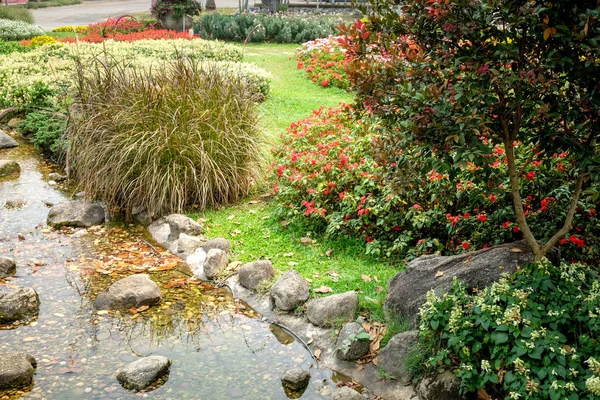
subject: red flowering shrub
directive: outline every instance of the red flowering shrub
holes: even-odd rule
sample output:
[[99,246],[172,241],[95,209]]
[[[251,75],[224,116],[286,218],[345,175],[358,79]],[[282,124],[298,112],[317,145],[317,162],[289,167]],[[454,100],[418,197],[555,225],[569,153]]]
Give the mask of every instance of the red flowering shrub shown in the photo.
[[[455,177],[432,170],[422,176],[415,166],[423,161],[423,155],[406,150],[397,154],[394,162],[398,181],[391,183],[385,179],[384,169],[374,156],[382,141],[377,128],[364,121],[355,122],[349,105],[334,109],[318,109],[305,119],[291,125],[282,139],[282,145],[275,150],[276,159],[272,168],[279,214],[282,218],[304,224],[311,230],[325,232],[330,235],[359,235],[364,238],[368,252],[388,256],[412,257],[437,251],[448,254],[470,251],[523,238],[514,217],[504,149],[498,145],[487,155],[488,165],[479,166],[469,162]],[[515,143],[516,154],[523,167],[524,182],[523,187],[525,211],[532,230],[541,238],[551,234],[567,212],[570,195],[569,184],[557,185],[573,167],[567,154],[557,154],[545,161],[538,160],[531,146]],[[564,257],[590,262],[598,261],[600,252],[600,223],[593,201],[581,200],[574,219],[574,231],[561,240],[560,245]],[[489,180],[484,168],[493,168],[498,178]]]
[[297,65],[299,69],[305,69],[308,78],[324,87],[333,86],[344,89],[349,89],[350,82],[346,72],[347,61],[345,51],[341,49],[338,42],[340,38],[331,36],[326,38],[313,40],[303,44],[302,48],[297,51],[296,56],[298,61]]

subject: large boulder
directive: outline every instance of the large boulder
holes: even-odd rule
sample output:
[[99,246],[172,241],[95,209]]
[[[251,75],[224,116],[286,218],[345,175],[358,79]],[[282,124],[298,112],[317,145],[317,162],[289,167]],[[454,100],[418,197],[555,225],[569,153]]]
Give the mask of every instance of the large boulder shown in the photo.
[[31,384],[37,363],[34,357],[27,353],[15,352],[10,352],[8,353],[0,353],[0,390],[11,388],[19,388],[27,386]]
[[293,391],[299,391],[303,389],[307,386],[309,382],[311,377],[310,372],[301,368],[293,368],[285,371],[281,379],[283,385],[287,388]]
[[168,372],[171,364],[171,362],[167,357],[161,356],[150,356],[138,360],[131,363],[117,373],[116,378],[125,388],[135,390],[141,390],[145,388]]
[[50,209],[47,220],[48,225],[58,229],[63,226],[78,227],[82,227],[86,228],[104,223],[105,217],[105,213],[104,209],[101,205],[82,200],[78,200],[61,203],[54,206]]
[[468,289],[483,288],[498,280],[503,274],[515,272],[519,267],[533,261],[533,254],[524,240],[477,251],[454,256],[446,256],[432,255],[422,256],[410,262],[404,271],[396,275],[390,280],[388,293],[385,304],[385,308],[406,318],[416,327],[419,309],[425,301],[427,292],[433,290],[437,295],[449,290],[455,277],[463,282]]
[[198,248],[190,255],[186,259],[186,263],[187,263],[195,278],[203,280],[208,280],[204,271],[204,264],[207,257],[207,253],[202,248]]
[[460,394],[460,381],[452,371],[445,371],[444,373],[424,378],[417,386],[416,391],[419,396],[420,400],[438,400],[442,399],[447,400],[462,400],[463,398]]
[[400,333],[393,336],[385,347],[380,352],[378,356],[378,367],[382,369],[391,377],[398,380],[403,385],[410,385],[411,379],[408,367],[408,354],[416,348],[419,331],[413,330]]
[[366,334],[367,338],[359,338],[358,336],[362,333],[366,333],[363,328],[358,322],[352,322],[344,325],[339,334],[336,345],[336,355],[339,359],[349,361],[358,360],[370,352],[370,339],[367,334]]
[[5,131],[0,130],[0,149],[12,148],[18,146],[18,143],[10,136],[4,132]]
[[38,314],[40,302],[38,294],[35,290],[30,288],[12,287],[0,286],[0,323],[10,322],[33,316]]
[[208,253],[208,251],[214,248],[222,250],[228,253],[231,251],[232,246],[230,242],[226,239],[224,238],[216,238],[208,240],[204,243],[202,247],[204,251]]
[[229,260],[227,253],[222,250],[214,248],[208,251],[203,265],[205,274],[207,278],[211,280],[214,279],[220,275],[228,264]]
[[357,311],[358,305],[358,296],[356,292],[352,291],[311,300],[307,305],[306,315],[309,321],[315,325],[320,326],[330,326],[340,321],[345,321],[353,319]]
[[308,299],[310,294],[310,290],[308,282],[295,270],[289,270],[280,277],[270,290],[270,296],[276,307],[281,310],[285,311],[289,311],[293,310]]
[[181,233],[185,233],[186,235],[195,236],[202,234],[203,230],[203,226],[190,218],[182,214],[172,214],[166,217],[161,218],[153,222],[148,226],[148,230],[156,242],[163,246],[167,246],[178,239]]
[[247,289],[254,290],[259,286],[261,282],[271,280],[274,276],[274,269],[270,260],[261,260],[253,262],[245,264],[239,268],[238,272],[240,284]]
[[0,257],[0,276],[4,276],[16,273],[16,263],[12,259],[4,257]]
[[0,177],[2,177],[19,174],[21,170],[20,166],[17,162],[10,160],[0,160]]
[[161,299],[161,291],[157,284],[152,281],[148,275],[144,274],[135,274],[122,279],[114,283],[105,291],[99,294],[94,302],[97,309],[121,309],[133,307],[150,306],[159,303]]

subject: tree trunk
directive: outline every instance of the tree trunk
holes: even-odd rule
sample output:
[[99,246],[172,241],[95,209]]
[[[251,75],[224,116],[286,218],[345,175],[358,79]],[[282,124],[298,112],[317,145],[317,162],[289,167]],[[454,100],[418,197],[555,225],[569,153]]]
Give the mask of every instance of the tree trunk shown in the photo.
[[281,0],[262,0],[263,7],[267,8],[271,13],[276,13],[279,11],[280,1]]

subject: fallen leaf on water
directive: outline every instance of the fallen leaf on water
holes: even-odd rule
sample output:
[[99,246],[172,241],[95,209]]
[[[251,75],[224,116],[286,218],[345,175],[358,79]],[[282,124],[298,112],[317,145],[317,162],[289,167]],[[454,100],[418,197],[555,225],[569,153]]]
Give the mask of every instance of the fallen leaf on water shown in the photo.
[[313,339],[311,338],[310,338],[307,343],[307,345],[309,345],[313,343]]
[[26,337],[22,340],[25,342],[28,342],[36,340],[36,338],[34,337]]
[[333,289],[327,286],[324,286],[324,285],[319,288],[314,290],[315,293],[328,293],[333,292]]
[[362,273],[361,278],[364,282],[371,282],[371,280],[372,280],[370,276],[363,274]]
[[187,284],[187,278],[180,278],[176,279],[173,279],[166,283],[163,287],[167,289],[172,288],[181,288],[186,286]]
[[104,315],[109,314],[109,311],[107,310],[99,310],[98,312],[97,310],[97,315]]
[[61,313],[54,313],[53,315],[57,317],[65,317],[65,315]]

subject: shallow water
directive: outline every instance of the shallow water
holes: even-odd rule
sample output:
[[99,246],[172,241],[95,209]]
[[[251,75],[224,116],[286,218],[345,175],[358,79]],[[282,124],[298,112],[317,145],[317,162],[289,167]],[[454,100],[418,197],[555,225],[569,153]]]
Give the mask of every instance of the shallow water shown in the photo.
[[[301,399],[321,399],[320,390],[325,386],[335,387],[331,371],[319,370],[309,351],[299,342],[278,327],[261,320],[245,304],[233,299],[227,291],[189,280],[189,270],[146,241],[141,232],[132,227],[91,229],[86,234],[51,231],[44,225],[48,210],[46,203],[57,203],[68,198],[63,192],[47,183],[47,175],[54,167],[44,162],[28,144],[21,143],[20,148],[0,151],[0,159],[13,159],[20,163],[22,171],[18,179],[0,181],[0,256],[14,257],[18,267],[16,276],[1,280],[0,284],[32,287],[39,293],[41,304],[39,317],[17,324],[0,326],[0,351],[23,351],[32,354],[39,361],[33,385],[22,390],[0,391],[0,398],[95,399],[123,399],[144,397],[159,399],[288,399],[279,379],[285,370],[292,367],[310,368],[313,378]],[[160,305],[146,310],[126,310],[119,312],[98,312],[91,306],[96,294],[118,279],[131,273],[145,271],[162,287],[163,299]],[[123,389],[115,378],[116,371],[130,362],[148,355],[164,355],[173,362],[168,379],[143,392],[136,393]],[[9,210],[4,207],[5,200],[22,198],[28,201],[23,208]]]

